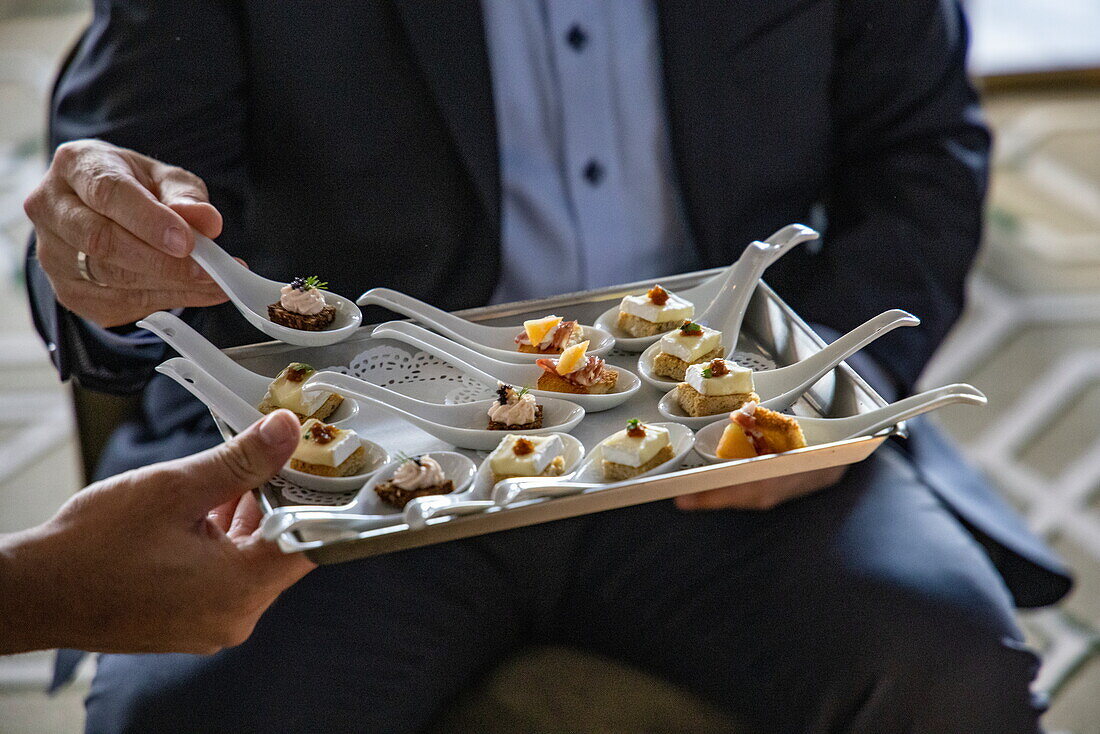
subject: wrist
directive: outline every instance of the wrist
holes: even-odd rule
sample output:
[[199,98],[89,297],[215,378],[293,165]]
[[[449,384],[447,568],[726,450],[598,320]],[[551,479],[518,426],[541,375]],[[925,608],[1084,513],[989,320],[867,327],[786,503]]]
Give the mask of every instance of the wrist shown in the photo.
[[59,611],[57,605],[50,599],[51,589],[59,581],[51,563],[53,555],[48,534],[41,527],[6,535],[0,535],[0,655],[52,648],[65,644],[57,636],[59,628],[56,623]]

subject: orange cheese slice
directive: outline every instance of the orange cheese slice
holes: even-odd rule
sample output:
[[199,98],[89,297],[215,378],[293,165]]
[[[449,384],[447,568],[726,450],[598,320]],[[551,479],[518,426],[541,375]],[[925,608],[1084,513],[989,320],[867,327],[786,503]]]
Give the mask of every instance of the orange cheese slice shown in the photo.
[[586,351],[590,342],[586,340],[570,347],[563,351],[557,363],[556,370],[559,375],[565,375],[575,371],[584,366],[586,362]]
[[528,338],[532,345],[537,347],[551,330],[555,328],[563,321],[562,317],[551,315],[543,318],[524,321],[523,325]]

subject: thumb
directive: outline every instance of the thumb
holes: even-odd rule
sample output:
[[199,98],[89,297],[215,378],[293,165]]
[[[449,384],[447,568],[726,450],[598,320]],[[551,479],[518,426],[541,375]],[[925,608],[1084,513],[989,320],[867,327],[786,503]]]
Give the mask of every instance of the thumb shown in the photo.
[[159,200],[178,214],[191,226],[209,238],[214,238],[221,234],[223,223],[221,214],[210,202],[206,185],[198,176],[178,167],[163,165],[153,172],[153,175]]
[[288,410],[278,410],[266,416],[232,439],[221,445],[180,461],[186,489],[180,494],[184,511],[197,519],[202,518],[212,509],[237,498],[271,478],[287,461],[298,444],[300,427],[297,418]]

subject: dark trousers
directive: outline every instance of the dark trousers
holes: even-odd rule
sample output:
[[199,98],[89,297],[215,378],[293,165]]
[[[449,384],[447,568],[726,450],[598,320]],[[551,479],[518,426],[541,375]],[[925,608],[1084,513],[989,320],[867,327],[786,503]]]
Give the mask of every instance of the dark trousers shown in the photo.
[[852,468],[840,485],[768,512],[683,513],[662,502],[318,569],[284,594],[265,615],[248,642],[210,657],[182,655],[102,656],[88,703],[88,732],[410,732],[425,726],[469,681],[526,641],[546,641],[595,650],[684,685],[766,732],[823,732],[1021,733],[1038,731],[1039,707],[1028,691],[1038,663],[1014,624],[1011,597],[980,545],[919,479],[904,455],[889,443],[870,459]]

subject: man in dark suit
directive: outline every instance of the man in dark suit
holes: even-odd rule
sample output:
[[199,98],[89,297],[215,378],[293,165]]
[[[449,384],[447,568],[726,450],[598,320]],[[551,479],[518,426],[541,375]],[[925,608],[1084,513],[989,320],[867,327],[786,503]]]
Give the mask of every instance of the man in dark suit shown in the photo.
[[[47,179],[28,203],[39,241],[28,270],[37,321],[63,376],[113,393],[144,389],[144,416],[112,439],[101,473],[205,448],[218,440],[202,407],[151,371],[164,352],[129,324],[152,309],[176,308],[223,347],[256,339],[213,285],[188,269],[191,224],[269,277],[320,272],[339,293],[389,285],[450,309],[622,280],[732,261],[745,244],[791,221],[824,220],[823,246],[789,255],[769,271],[769,282],[806,318],[840,332],[891,306],[909,309],[925,323],[877,342],[868,374],[884,392],[906,393],[961,308],[963,280],[978,242],[988,140],[964,72],[965,32],[957,7],[947,0],[883,3],[868,0],[662,3],[626,0],[595,4],[551,0],[327,3],[200,0],[189,3],[104,1],[59,81],[52,114],[53,143],[96,137],[59,148]],[[89,704],[89,731],[416,730],[472,678],[524,640],[551,639],[592,648],[674,680],[768,731],[1036,731],[1041,707],[1027,692],[1037,664],[1012,621],[1012,606],[1050,604],[1069,587],[1064,568],[930,426],[915,420],[908,444],[891,443],[841,477],[835,472],[633,508],[320,569],[282,595],[245,644],[214,656],[102,657]]]

